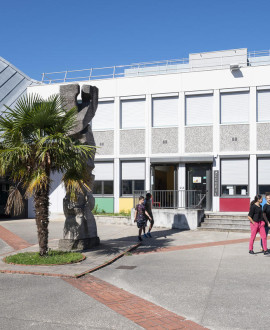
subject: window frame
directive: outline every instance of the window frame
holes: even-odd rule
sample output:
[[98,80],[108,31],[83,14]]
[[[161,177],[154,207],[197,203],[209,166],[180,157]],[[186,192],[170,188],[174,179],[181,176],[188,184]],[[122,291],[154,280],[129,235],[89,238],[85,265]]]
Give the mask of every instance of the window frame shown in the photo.
[[[114,196],[114,180],[95,180],[94,185],[96,181],[97,182],[101,182],[101,194],[98,194],[94,193],[94,187],[93,190],[93,195],[96,196],[100,196],[98,197],[103,196],[107,197],[110,196]],[[105,194],[104,191],[104,182],[112,182],[113,184],[113,190],[111,194]]]
[[[144,187],[142,191],[146,190],[145,189],[145,179],[143,180],[129,180],[125,179],[123,180],[122,178],[121,183],[121,195],[122,197],[133,196],[133,193],[135,189],[134,190],[135,186],[135,181],[143,181],[143,183]],[[131,181],[132,183],[132,189],[131,194],[124,194],[123,191],[123,181]]]

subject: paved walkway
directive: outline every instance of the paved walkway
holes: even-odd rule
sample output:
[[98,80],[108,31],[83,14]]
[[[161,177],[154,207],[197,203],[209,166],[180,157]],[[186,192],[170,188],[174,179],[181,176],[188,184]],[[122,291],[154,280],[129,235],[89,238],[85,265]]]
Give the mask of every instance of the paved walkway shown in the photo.
[[[260,253],[253,256],[248,255],[249,233],[239,233],[192,231],[183,232],[176,230],[159,229],[155,228],[152,239],[144,239],[142,245],[137,246],[137,227],[127,226],[98,224],[99,235],[102,243],[100,247],[84,252],[88,259],[78,264],[59,266],[28,266],[10,265],[0,262],[0,271],[59,276],[67,283],[117,314],[129,320],[127,329],[139,328],[152,329],[248,329],[268,329],[267,325],[270,321],[267,311],[270,307],[270,300],[265,294],[265,280],[262,287],[255,279],[264,277],[267,281],[267,266],[270,259]],[[0,252],[3,256],[17,251],[22,247],[26,250],[38,250],[35,225],[32,220],[0,221]],[[63,222],[55,220],[50,223],[50,248],[57,247],[58,239],[62,235]],[[136,246],[138,248],[114,263],[125,251]],[[262,302],[253,306],[251,315],[247,310],[250,303],[250,295],[254,302]],[[94,276],[88,274],[79,278],[76,276],[91,272],[95,270]],[[255,251],[259,252],[259,242],[255,242]],[[261,305],[266,307],[260,310]]]

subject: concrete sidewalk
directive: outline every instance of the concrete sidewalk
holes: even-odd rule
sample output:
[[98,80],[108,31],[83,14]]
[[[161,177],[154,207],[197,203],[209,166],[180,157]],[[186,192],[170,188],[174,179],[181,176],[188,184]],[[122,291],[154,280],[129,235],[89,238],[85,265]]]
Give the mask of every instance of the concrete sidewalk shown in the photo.
[[[98,224],[98,231],[101,242],[101,246],[86,252],[88,257],[83,263],[61,266],[32,266],[36,272],[39,268],[45,274],[44,267],[48,267],[51,275],[61,273],[65,281],[98,302],[114,311],[114,317],[124,323],[119,314],[145,328],[150,329],[158,329],[157,324],[166,329],[201,329],[205,327],[218,330],[245,329],[260,330],[269,328],[270,316],[270,297],[267,293],[270,259],[259,252],[261,246],[257,240],[254,245],[255,255],[248,255],[249,233],[224,232],[188,231],[183,232],[176,230],[154,229],[152,234],[153,238],[144,239],[141,245],[133,252],[126,255],[105,267],[95,271],[93,276],[89,274],[77,279],[71,277],[83,270],[83,267],[93,267],[117,256],[126,248],[137,244],[137,228],[130,226],[110,224]],[[35,224],[33,220],[0,221],[0,235],[1,227],[12,232],[14,236],[18,235],[21,244],[33,244],[26,249],[37,249]],[[57,246],[57,240],[61,237],[63,222],[54,220],[50,224],[50,247]],[[12,248],[4,241],[0,241],[0,253],[9,254]],[[0,268],[5,266],[7,271],[12,267],[22,267],[29,271],[31,266],[24,266],[6,265],[2,262]],[[152,319],[148,322],[148,309],[151,305]],[[133,304],[142,305],[141,309],[132,308]],[[129,323],[125,329],[132,329],[134,323]],[[38,279],[49,278],[34,276]]]
[[[87,257],[84,261],[77,263],[64,265],[38,266],[6,264],[3,260],[4,256],[17,253],[16,249],[22,252],[38,251],[35,223],[34,220],[27,219],[25,220],[0,221],[0,238],[5,236],[6,241],[0,239],[0,252],[1,256],[0,263],[0,272],[42,275],[65,277],[79,277],[87,273],[90,273],[111,263],[121,257],[126,253],[137,248],[136,253],[158,252],[181,248],[181,246],[186,246],[190,249],[190,243],[195,244],[210,244],[213,242],[221,242],[217,244],[223,245],[225,241],[233,241],[241,239],[247,239],[248,233],[205,232],[203,231],[190,231],[182,232],[178,230],[160,229],[154,229],[152,233],[153,238],[144,239],[142,244],[138,244],[137,237],[137,227],[111,224],[98,224],[98,230],[101,241],[99,246],[87,251],[82,252]],[[50,234],[49,247],[57,250],[59,238],[62,234],[63,225],[64,223],[62,219],[57,219],[50,222],[49,227]],[[29,246],[23,249],[15,248],[12,250],[8,243],[16,247],[16,238],[20,246]],[[4,232],[1,237],[1,227]],[[6,234],[10,232],[10,236]]]

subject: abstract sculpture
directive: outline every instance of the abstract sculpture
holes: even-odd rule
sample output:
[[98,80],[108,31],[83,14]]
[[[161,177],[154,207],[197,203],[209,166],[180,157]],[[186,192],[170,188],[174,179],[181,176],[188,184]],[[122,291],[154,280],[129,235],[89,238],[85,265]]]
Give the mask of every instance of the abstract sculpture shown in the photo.
[[[82,193],[78,195],[76,201],[72,201],[68,193],[66,195],[63,201],[63,205],[64,213],[66,218],[64,226],[64,238],[59,241],[59,248],[68,250],[77,249],[86,249],[98,245],[100,241],[97,235],[97,231],[95,219],[91,211],[94,209],[95,201],[92,192],[84,188]],[[77,106],[78,112],[76,125],[70,133],[70,136],[80,140],[81,143],[95,146],[95,143],[91,127],[89,124],[94,117],[98,104],[98,88],[88,85],[83,85],[81,89],[81,95],[82,103],[77,103],[77,97],[80,92],[80,86],[77,84],[66,85],[60,86],[60,95],[63,97],[67,104],[66,108],[70,109]],[[89,181],[86,185],[93,189],[94,177],[91,172],[94,168],[94,156],[87,161],[87,169],[89,172]]]

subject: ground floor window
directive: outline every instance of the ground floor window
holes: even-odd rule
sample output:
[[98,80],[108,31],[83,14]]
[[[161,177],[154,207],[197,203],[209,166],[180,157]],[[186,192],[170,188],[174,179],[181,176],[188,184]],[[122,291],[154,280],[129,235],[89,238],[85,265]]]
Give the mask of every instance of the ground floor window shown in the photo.
[[121,164],[121,195],[132,195],[134,190],[145,190],[145,162],[143,161],[122,161]]
[[143,180],[122,180],[122,195],[129,195],[133,194],[133,191],[136,190],[145,190],[145,181]]
[[270,158],[258,158],[258,167],[257,165],[258,171],[258,194],[264,195],[266,192],[270,192]]
[[94,182],[93,194],[98,195],[113,195],[114,185],[113,181],[104,181],[98,180]]
[[247,196],[249,193],[249,188],[248,183],[249,177],[248,172],[249,168],[248,159],[221,159],[221,194],[224,196]]

